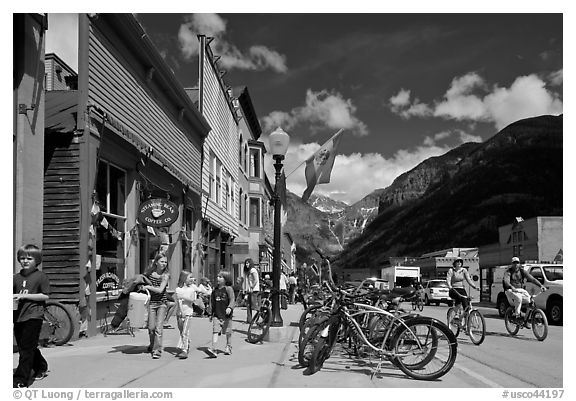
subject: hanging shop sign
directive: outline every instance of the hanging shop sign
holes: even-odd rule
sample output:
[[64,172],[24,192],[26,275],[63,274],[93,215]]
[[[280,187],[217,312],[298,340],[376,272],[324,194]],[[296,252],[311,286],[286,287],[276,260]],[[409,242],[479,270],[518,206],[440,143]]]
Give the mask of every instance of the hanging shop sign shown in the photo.
[[97,279],[96,284],[96,291],[109,291],[119,289],[120,281],[117,275],[113,273],[108,272],[103,274]]
[[138,220],[145,225],[153,227],[162,227],[169,226],[177,220],[179,213],[178,206],[172,202],[166,199],[162,199],[151,199],[142,203],[139,208]]

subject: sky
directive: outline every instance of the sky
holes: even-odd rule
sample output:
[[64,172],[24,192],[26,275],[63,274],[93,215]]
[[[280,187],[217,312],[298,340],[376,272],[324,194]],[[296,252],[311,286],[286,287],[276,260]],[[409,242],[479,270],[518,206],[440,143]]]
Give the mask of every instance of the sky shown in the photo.
[[[261,139],[267,144],[267,135],[280,125],[291,136],[290,147],[285,159],[288,189],[300,196],[306,187],[303,162],[340,128],[344,130],[329,184],[317,185],[314,192],[351,204],[360,200],[374,190],[389,186],[394,179],[429,157],[441,155],[463,143],[485,141],[512,122],[532,116],[563,113],[563,17],[561,13],[412,13],[207,13],[146,13],[136,13],[136,17],[183,87],[196,87],[198,79],[198,33],[213,37],[212,50],[221,57],[218,65],[225,71],[224,80],[231,87],[247,86],[263,130]],[[77,70],[77,43],[75,15],[50,12],[45,51],[56,53]],[[269,178],[274,179],[272,160],[265,163]]]

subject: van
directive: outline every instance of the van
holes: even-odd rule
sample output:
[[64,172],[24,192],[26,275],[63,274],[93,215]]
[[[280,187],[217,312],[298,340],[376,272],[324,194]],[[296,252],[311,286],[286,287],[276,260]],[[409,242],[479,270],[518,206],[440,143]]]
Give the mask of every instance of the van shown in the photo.
[[[545,311],[549,322],[557,325],[562,324],[563,316],[563,264],[543,263],[526,263],[522,267],[543,285],[548,290],[535,298],[535,303],[537,307]],[[494,269],[493,276],[493,282],[491,286],[491,302],[495,304],[500,316],[504,316],[506,309],[510,306],[505,295],[502,283],[503,277],[505,272],[509,266],[501,266]],[[525,283],[527,291],[532,294],[538,293],[540,290],[532,283]]]

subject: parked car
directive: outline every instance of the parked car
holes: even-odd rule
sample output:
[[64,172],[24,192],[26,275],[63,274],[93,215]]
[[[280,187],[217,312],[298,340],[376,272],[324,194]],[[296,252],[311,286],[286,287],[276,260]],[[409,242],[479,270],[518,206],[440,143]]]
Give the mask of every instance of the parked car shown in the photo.
[[426,282],[424,286],[424,300],[426,305],[430,305],[432,303],[438,305],[441,303],[445,303],[449,306],[452,306],[453,301],[449,295],[449,288],[447,282],[444,280],[431,280]]

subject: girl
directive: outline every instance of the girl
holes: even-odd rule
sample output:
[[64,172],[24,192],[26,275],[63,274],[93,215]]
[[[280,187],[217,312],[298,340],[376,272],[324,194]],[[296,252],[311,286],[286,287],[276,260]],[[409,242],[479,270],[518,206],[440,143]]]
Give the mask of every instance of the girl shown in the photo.
[[216,347],[218,340],[218,336],[222,333],[226,333],[226,346],[224,352],[227,356],[232,353],[231,339],[232,333],[232,317],[234,305],[234,293],[232,287],[232,280],[229,272],[221,271],[217,277],[217,287],[212,291],[211,298],[212,313],[210,318],[213,324],[212,334],[212,346],[206,352],[213,358],[217,357]]
[[147,351],[152,353],[152,359],[159,359],[163,350],[162,343],[163,325],[165,320],[168,303],[166,293],[166,289],[169,277],[168,270],[168,265],[167,256],[160,254],[155,257],[153,264],[144,275],[151,281],[151,285],[146,285],[142,288],[150,291],[151,296],[148,309],[148,328],[150,340],[150,344]]
[[176,311],[177,322],[180,333],[180,338],[177,347],[181,350],[176,356],[181,359],[185,359],[188,357],[189,347],[189,326],[193,316],[194,311],[193,306],[197,296],[197,288],[194,282],[194,278],[191,272],[184,270],[180,273],[180,278],[178,286],[175,291]]

